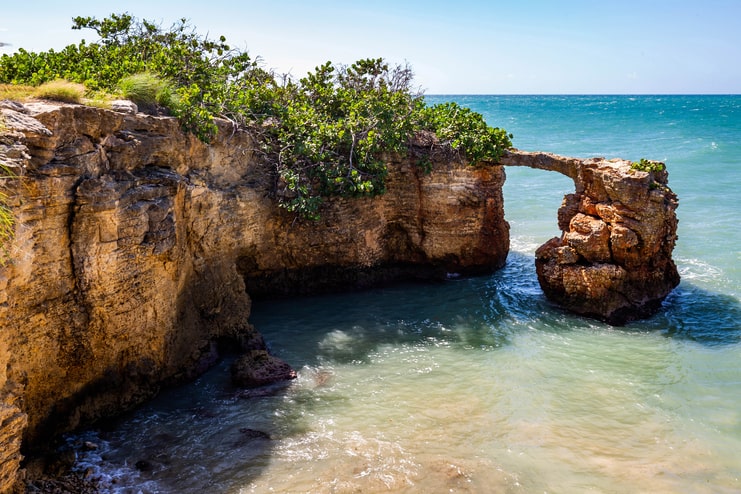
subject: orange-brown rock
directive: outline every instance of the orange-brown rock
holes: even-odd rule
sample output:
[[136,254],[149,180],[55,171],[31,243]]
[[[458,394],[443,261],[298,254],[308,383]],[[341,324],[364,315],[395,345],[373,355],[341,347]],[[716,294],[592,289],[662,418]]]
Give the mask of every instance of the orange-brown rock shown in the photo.
[[539,282],[547,297],[574,312],[618,324],[650,315],[658,309],[663,300],[679,282],[679,275],[671,256],[676,241],[677,221],[675,210],[678,204],[675,194],[668,188],[666,171],[648,172],[633,170],[629,161],[597,158],[582,160],[549,154],[512,151],[502,161],[505,165],[526,166],[561,172],[575,181],[575,193],[566,196],[558,213],[558,224],[562,232],[561,238],[553,238],[536,251],[536,265]]
[[[450,274],[489,273],[503,265],[509,249],[509,231],[502,206],[503,166],[495,165],[472,168],[441,153],[432,153],[432,171],[427,174],[414,163],[436,146],[433,141],[412,143],[409,156],[390,155],[387,194],[374,198],[333,200],[317,223],[297,221],[273,200],[276,178],[273,166],[258,159],[252,135],[221,121],[217,140],[209,146],[181,132],[175,119],[135,114],[124,104],[118,112],[73,105],[0,102],[6,128],[0,136],[0,160],[22,175],[9,196],[16,223],[15,238],[6,248],[11,261],[0,268],[0,492],[8,492],[16,481],[22,452],[46,445],[55,434],[124,411],[153,396],[161,387],[191,378],[212,365],[227,342],[266,364],[258,378],[277,370],[290,379],[291,370],[268,356],[261,337],[249,323],[251,295],[305,293],[368,285],[403,278],[443,278]],[[651,313],[679,280],[671,255],[676,237],[676,198],[666,185],[667,174],[632,171],[626,161],[586,160],[512,150],[501,163],[560,171],[575,180],[576,192],[566,197],[557,217],[563,235],[546,243],[536,254],[537,275],[546,294],[569,309],[616,323]]]
[[474,169],[454,160],[433,161],[433,170],[426,175],[408,156],[389,156],[390,168],[386,194],[377,198],[337,200],[330,204],[318,224],[296,221],[271,199],[275,178],[273,166],[256,159],[252,136],[221,121],[218,139],[210,147],[181,132],[175,119],[76,106],[36,103],[2,105],[7,129],[0,143],[0,158],[25,174],[17,183],[10,204],[16,219],[15,239],[7,247],[11,262],[0,268],[0,493],[9,489],[19,468],[21,437],[26,451],[48,444],[54,434],[122,412],[153,396],[163,386],[187,379],[208,368],[218,356],[220,342],[232,342],[247,351],[265,349],[261,337],[248,322],[252,293],[297,293],[348,286],[356,287],[403,277],[442,277],[451,272],[466,274],[490,272],[503,265],[508,251],[508,226],[503,217],[502,197],[503,169],[497,166]]

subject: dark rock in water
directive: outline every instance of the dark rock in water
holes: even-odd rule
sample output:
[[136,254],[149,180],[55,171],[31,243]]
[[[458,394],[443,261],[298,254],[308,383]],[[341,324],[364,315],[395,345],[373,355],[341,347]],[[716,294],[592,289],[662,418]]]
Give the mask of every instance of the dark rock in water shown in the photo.
[[136,469],[143,472],[148,472],[153,470],[154,469],[154,465],[151,461],[147,460],[140,460],[135,463],[135,465]]
[[243,434],[243,437],[253,439],[271,439],[269,434],[262,431],[257,430],[249,428],[239,428],[239,432]]
[[231,368],[232,382],[237,386],[252,388],[262,386],[276,382],[294,379],[297,377],[296,371],[288,364],[281,359],[270,354],[265,350],[252,350],[233,363]]
[[[195,413],[195,417],[199,419],[212,419],[217,417],[217,414],[212,410],[200,408],[194,411]],[[168,439],[168,441],[170,440],[172,439]]]
[[243,449],[248,456],[256,457],[268,451],[272,446],[271,438],[269,434],[263,431],[253,429],[246,427],[244,427],[239,429],[240,434],[234,440],[229,447],[233,449]]

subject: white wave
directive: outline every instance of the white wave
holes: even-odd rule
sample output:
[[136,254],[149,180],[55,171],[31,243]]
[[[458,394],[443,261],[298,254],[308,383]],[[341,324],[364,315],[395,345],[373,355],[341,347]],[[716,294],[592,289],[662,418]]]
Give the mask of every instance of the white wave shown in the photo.
[[534,254],[537,249],[544,242],[539,242],[536,238],[528,236],[515,236],[510,239],[510,251],[523,254],[529,256],[534,256]]
[[713,265],[700,259],[692,258],[677,258],[676,261],[680,276],[685,280],[691,280],[697,282],[705,282],[715,284],[724,280],[728,280],[722,268]]

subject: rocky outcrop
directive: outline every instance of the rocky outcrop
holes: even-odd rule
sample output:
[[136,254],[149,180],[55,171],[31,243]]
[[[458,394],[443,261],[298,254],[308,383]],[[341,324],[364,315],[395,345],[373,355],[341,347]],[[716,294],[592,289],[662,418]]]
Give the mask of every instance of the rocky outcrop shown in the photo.
[[[21,175],[9,197],[16,220],[15,238],[7,248],[10,262],[0,268],[0,492],[8,491],[16,479],[22,452],[46,445],[55,434],[126,410],[153,396],[161,387],[188,379],[211,367],[225,346],[247,352],[232,369],[237,384],[259,385],[276,377],[291,379],[293,370],[267,353],[262,338],[248,322],[252,296],[298,294],[360,287],[403,278],[441,279],[453,274],[489,273],[503,265],[509,249],[509,230],[504,218],[502,191],[504,172],[499,164],[474,168],[452,159],[423,138],[411,145],[408,156],[388,155],[387,194],[374,198],[333,200],[316,223],[297,221],[273,201],[276,177],[272,166],[257,159],[252,135],[221,121],[217,139],[210,147],[181,132],[175,119],[136,114],[124,104],[118,112],[73,105],[51,105],[37,102],[24,105],[1,103],[5,129],[0,137],[0,160]],[[567,174],[575,181],[575,193],[567,195],[557,217],[563,235],[546,243],[536,254],[537,275],[547,296],[573,311],[617,323],[652,312],[679,280],[670,256],[676,239],[676,198],[666,186],[667,174],[633,171],[625,161],[585,160],[512,150],[501,160],[503,165],[535,167]],[[433,159],[429,174],[415,164],[422,154]]]
[[[289,294],[348,286],[359,287],[403,277],[439,278],[451,273],[471,274],[490,272],[503,265],[508,251],[508,226],[503,217],[501,167],[471,168],[454,161],[433,161],[433,170],[426,174],[408,156],[389,156],[390,168],[386,195],[374,198],[333,201],[319,223],[302,223],[279,208],[271,197],[275,178],[272,167],[255,158],[252,136],[221,121],[217,140],[210,147],[181,132],[174,119],[70,105],[2,104],[6,130],[0,146],[0,157],[24,174],[10,197],[16,220],[15,238],[7,248],[11,261],[0,268],[0,443],[0,493],[9,489],[18,470],[20,438],[26,451],[48,444],[54,434],[126,410],[153,396],[161,387],[190,378],[211,366],[225,343],[249,352],[265,350],[263,340],[248,322],[252,294]],[[421,146],[412,152],[429,152]]]
[[566,195],[557,216],[562,235],[547,242],[536,251],[536,265],[539,282],[547,297],[571,311],[618,324],[650,315],[659,308],[663,300],[679,282],[679,276],[671,255],[677,238],[676,196],[667,186],[667,171],[646,172],[632,169],[629,161],[598,158],[582,160],[549,154],[512,151],[505,156],[501,163],[513,166],[526,166],[559,172],[573,178],[576,193]]
[[232,382],[237,386],[249,388],[264,386],[281,381],[291,380],[297,378],[297,373],[284,361],[270,354],[265,350],[252,350],[234,362],[231,368]]

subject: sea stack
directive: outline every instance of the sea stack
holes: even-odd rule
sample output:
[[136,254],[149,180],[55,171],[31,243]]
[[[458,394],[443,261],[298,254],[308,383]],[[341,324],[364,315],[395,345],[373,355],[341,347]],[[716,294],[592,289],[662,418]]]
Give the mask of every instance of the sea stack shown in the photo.
[[515,150],[508,153],[502,162],[515,166],[526,166],[560,172],[572,178],[576,189],[575,193],[566,195],[558,212],[558,223],[562,235],[548,241],[536,251],[536,266],[539,283],[547,297],[570,311],[618,325],[649,316],[658,310],[663,300],[679,284],[679,274],[671,256],[677,239],[676,196],[667,185],[668,175],[662,163],[643,171],[627,160],[596,158],[582,160],[545,153],[529,153]]

